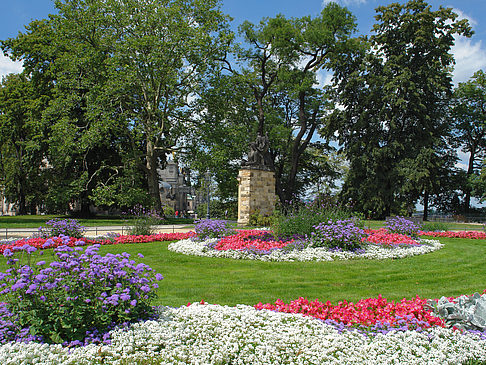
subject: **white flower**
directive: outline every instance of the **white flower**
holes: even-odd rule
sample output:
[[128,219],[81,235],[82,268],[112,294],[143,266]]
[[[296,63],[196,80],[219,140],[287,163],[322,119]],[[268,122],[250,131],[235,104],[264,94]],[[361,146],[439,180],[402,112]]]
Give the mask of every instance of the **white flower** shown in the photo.
[[392,332],[371,338],[352,331],[339,332],[333,327],[319,320],[297,314],[279,313],[265,310],[257,311],[253,307],[242,305],[234,307],[194,304],[188,307],[164,308],[160,320],[133,324],[129,330],[112,330],[112,344],[103,346],[91,345],[70,350],[57,345],[9,343],[0,347],[0,364],[121,364],[144,363],[173,364],[370,364],[458,364],[471,359],[486,360],[486,341],[480,341],[476,336],[442,328],[432,328],[420,333],[412,331],[402,332]]
[[219,251],[219,250],[208,248],[207,244],[216,242],[218,239],[210,239],[203,241],[194,241],[189,239],[176,242],[170,243],[168,249],[172,251],[188,255],[211,257],[217,257],[237,259],[248,259],[266,261],[328,261],[339,260],[362,259],[394,259],[425,254],[442,248],[443,244],[436,240],[421,239],[421,246],[408,246],[388,247],[370,244],[365,246],[365,253],[356,253],[344,251],[340,252],[332,251],[326,248],[316,248],[308,247],[301,251],[297,250],[289,251],[274,250],[269,255],[259,255],[242,251],[232,250]]

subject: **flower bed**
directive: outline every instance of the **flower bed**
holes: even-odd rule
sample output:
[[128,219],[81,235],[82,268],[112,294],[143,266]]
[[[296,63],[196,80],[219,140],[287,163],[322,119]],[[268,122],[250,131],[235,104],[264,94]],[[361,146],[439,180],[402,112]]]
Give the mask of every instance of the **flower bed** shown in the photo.
[[332,305],[329,301],[325,303],[319,302],[318,300],[312,301],[302,297],[287,304],[281,300],[277,300],[274,304],[269,303],[265,304],[259,303],[254,307],[259,310],[265,309],[288,313],[300,313],[304,315],[323,320],[330,320],[348,327],[358,327],[374,326],[370,332],[375,332],[377,328],[383,330],[385,326],[388,331],[391,329],[400,330],[417,329],[417,325],[421,328],[427,328],[435,326],[444,327],[443,320],[431,314],[430,310],[427,306],[427,300],[417,297],[411,300],[403,299],[399,302],[389,301],[381,296],[377,298],[370,298],[361,300],[356,303],[341,301],[336,305]]
[[441,232],[437,232],[427,231],[429,232],[420,231],[419,234],[420,236],[437,237],[453,238],[476,239],[486,239],[486,233],[482,231],[461,231],[455,232],[449,231]]
[[87,364],[103,363],[108,364],[149,363],[180,364],[341,364],[459,364],[471,359],[486,360],[486,341],[478,341],[478,336],[440,327],[429,327],[420,332],[412,330],[394,331],[374,336],[366,336],[356,331],[340,330],[333,325],[298,314],[260,310],[244,305],[233,307],[214,305],[193,304],[187,307],[173,308],[161,308],[160,319],[133,324],[130,328],[111,331],[111,345],[91,345],[71,349],[58,345],[9,343],[0,347],[0,363]]
[[112,239],[99,239],[77,238],[64,236],[47,238],[34,238],[22,239],[6,244],[0,245],[0,254],[3,254],[6,249],[14,250],[29,246],[37,249],[46,248],[54,248],[62,245],[66,245],[71,247],[97,244],[106,245],[142,243],[160,241],[171,241],[185,239],[194,236],[194,232],[188,232],[186,233],[162,233],[151,235],[123,235],[111,238]]
[[[169,250],[183,254],[207,257],[214,257],[238,259],[248,259],[266,261],[325,261],[359,259],[395,259],[425,254],[442,248],[443,246],[438,240],[432,240],[422,239],[420,245],[397,245],[399,246],[376,244],[367,244],[364,249],[355,251],[348,251],[332,249],[324,247],[309,247],[307,243],[302,241],[296,240],[288,244],[281,249],[276,248],[266,251],[264,250],[260,251],[248,249],[228,250],[218,250],[213,248],[218,244],[218,239],[211,239],[203,241],[195,241],[191,239],[187,239],[170,243],[168,247]],[[248,248],[252,243],[248,243]]]
[[388,246],[405,245],[417,246],[421,244],[418,241],[406,235],[397,233],[390,233],[384,228],[376,230],[365,230],[368,235],[364,240],[367,242],[382,245]]

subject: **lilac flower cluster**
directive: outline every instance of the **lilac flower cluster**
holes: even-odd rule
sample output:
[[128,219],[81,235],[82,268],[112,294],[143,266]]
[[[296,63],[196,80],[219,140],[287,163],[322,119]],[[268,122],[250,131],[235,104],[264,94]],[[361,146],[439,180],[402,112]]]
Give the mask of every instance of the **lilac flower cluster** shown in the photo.
[[227,221],[223,220],[218,220],[202,219],[195,222],[195,232],[198,238],[202,240],[209,238],[218,238],[229,235],[234,233],[234,230],[229,227]]
[[61,236],[61,234],[77,238],[81,238],[86,230],[86,227],[80,225],[76,219],[65,219],[56,218],[46,221],[46,227],[39,227],[38,230],[39,235],[44,238]]
[[412,237],[418,237],[418,231],[421,230],[421,225],[415,223],[405,218],[406,217],[397,216],[387,219],[384,226],[388,231],[392,233],[396,233],[406,235]]
[[315,230],[310,237],[312,247],[324,247],[341,249],[347,251],[354,251],[362,248],[362,240],[366,235],[363,229],[356,226],[354,218],[334,221],[330,220],[314,226]]
[[[131,323],[153,317],[154,310],[150,303],[156,296],[155,290],[158,286],[155,280],[163,280],[162,275],[156,273],[148,266],[131,260],[129,253],[98,255],[99,245],[88,246],[85,251],[80,247],[73,248],[63,245],[54,250],[57,260],[49,264],[42,260],[31,266],[21,264],[12,251],[6,249],[4,255],[11,267],[4,273],[0,273],[0,293],[7,301],[6,307],[0,310],[0,344],[12,340],[27,341],[38,340],[48,343],[59,343],[72,346],[90,343],[100,343],[108,341],[110,335],[106,333],[116,325]],[[37,249],[31,247],[24,250],[30,255]]]

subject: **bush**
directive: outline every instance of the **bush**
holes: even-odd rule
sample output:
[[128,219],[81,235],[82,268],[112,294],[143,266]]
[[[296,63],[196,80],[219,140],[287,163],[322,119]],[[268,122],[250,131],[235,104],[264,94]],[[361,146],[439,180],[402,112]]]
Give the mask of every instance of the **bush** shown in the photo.
[[249,225],[255,227],[269,227],[272,225],[273,221],[273,216],[263,215],[258,211],[251,213],[250,216],[249,221]]
[[396,233],[410,236],[411,237],[418,237],[418,232],[421,228],[421,225],[413,222],[409,220],[404,217],[397,216],[389,219],[385,222],[384,227],[392,233]]
[[203,219],[201,220],[195,221],[196,225],[195,226],[195,232],[199,239],[218,238],[229,235],[235,232],[228,226],[228,222],[223,220],[215,220]]
[[151,209],[147,209],[140,205],[137,205],[126,213],[129,219],[125,222],[131,226],[130,233],[132,235],[150,235],[154,234],[154,226],[162,222],[164,218],[159,215],[156,211]]
[[61,235],[64,235],[76,238],[81,238],[85,232],[86,228],[80,225],[76,219],[65,219],[55,218],[50,220],[45,223],[47,227],[39,227],[38,229],[39,233],[42,238],[57,237]]
[[347,251],[353,251],[362,248],[363,244],[362,240],[366,235],[363,229],[359,228],[356,224],[354,219],[344,219],[346,220],[329,221],[321,223],[314,227],[316,231],[310,235],[311,247],[321,247],[336,248]]
[[[315,231],[314,227],[322,222],[326,222],[330,220],[334,221],[348,218],[353,215],[351,206],[339,202],[336,197],[325,195],[321,195],[311,202],[307,203],[297,202],[285,207],[280,207],[277,211],[272,226],[273,230],[277,236],[290,236],[294,234],[303,235],[309,235]],[[361,219],[357,219],[355,224],[362,225]]]
[[[58,261],[48,264],[44,261],[38,261],[35,266],[21,265],[10,250],[6,249],[4,253],[11,267],[4,273],[0,273],[1,293],[7,301],[7,309],[0,313],[11,317],[1,319],[11,321],[10,329],[2,327],[0,331],[0,343],[13,336],[18,338],[31,339],[38,339],[48,343],[60,343],[74,345],[79,345],[91,342],[103,342],[103,335],[116,325],[150,318],[155,313],[150,301],[156,297],[154,290],[157,286],[153,279],[162,280],[162,276],[153,272],[149,266],[130,260],[130,255],[126,253],[117,255],[109,254],[103,257],[98,255],[99,244],[87,247],[85,252],[79,247],[60,246],[54,251]],[[27,245],[22,248],[29,256],[37,249]],[[12,334],[8,331],[15,327],[19,333]]]
[[447,223],[443,222],[425,222],[422,229],[424,231],[432,232],[443,231],[447,231],[449,230],[449,226]]

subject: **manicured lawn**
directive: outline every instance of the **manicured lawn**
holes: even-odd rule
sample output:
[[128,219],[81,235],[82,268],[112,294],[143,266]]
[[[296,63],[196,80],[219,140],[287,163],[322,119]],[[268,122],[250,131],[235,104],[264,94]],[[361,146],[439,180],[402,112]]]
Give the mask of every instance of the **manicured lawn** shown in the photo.
[[[28,215],[24,216],[0,216],[0,228],[37,228],[45,225],[45,222],[54,218],[65,218],[69,219],[72,218],[68,216],[46,215]],[[128,226],[130,221],[119,217],[105,216],[101,216],[91,219],[80,219],[78,220],[82,226],[88,227],[109,226]],[[165,224],[192,224],[192,219],[176,218],[168,218],[165,222]]]
[[[336,303],[341,300],[356,301],[363,298],[375,297],[380,294],[389,299],[397,300],[419,296],[423,298],[436,298],[443,295],[452,296],[482,292],[485,288],[486,266],[483,261],[486,256],[486,240],[440,239],[446,245],[443,249],[429,254],[398,260],[373,261],[369,260],[326,262],[262,262],[188,256],[168,251],[166,242],[146,243],[130,245],[104,246],[99,250],[101,254],[129,252],[136,261],[144,262],[166,277],[160,283],[158,304],[178,306],[197,301],[204,300],[210,303],[232,305],[240,303],[253,305],[259,302],[273,302],[279,298],[285,301],[295,299],[301,296]],[[0,271],[6,270],[5,259],[0,257]],[[141,260],[136,253],[142,253],[145,257]],[[46,259],[50,256],[47,251],[42,257]]]

